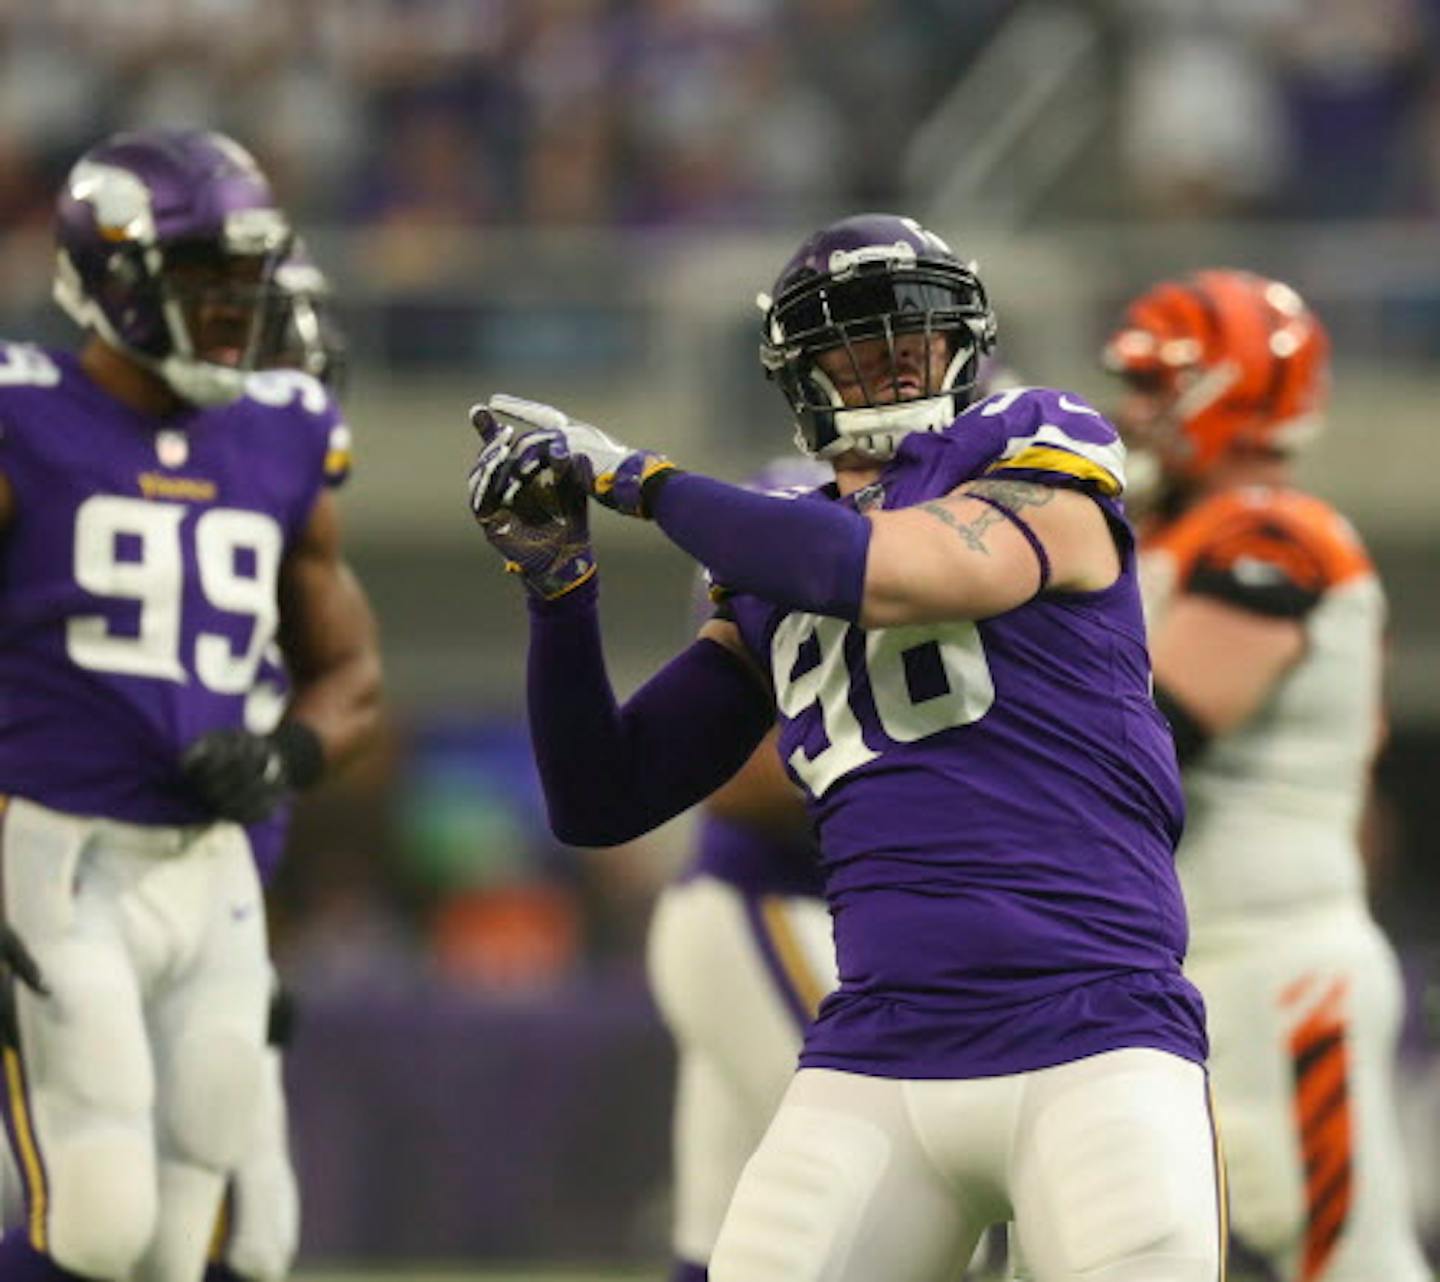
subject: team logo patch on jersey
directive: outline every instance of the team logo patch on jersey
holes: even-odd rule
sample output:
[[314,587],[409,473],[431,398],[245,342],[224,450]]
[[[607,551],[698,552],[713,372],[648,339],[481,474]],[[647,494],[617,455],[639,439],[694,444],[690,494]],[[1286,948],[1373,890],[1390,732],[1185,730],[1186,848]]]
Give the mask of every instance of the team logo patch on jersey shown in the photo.
[[217,485],[211,480],[204,478],[174,476],[153,472],[141,473],[138,479],[141,492],[146,499],[165,498],[199,502],[213,502],[217,496]]
[[188,439],[184,433],[172,430],[163,430],[156,433],[155,444],[157,457],[162,466],[173,469],[183,466],[188,459]]

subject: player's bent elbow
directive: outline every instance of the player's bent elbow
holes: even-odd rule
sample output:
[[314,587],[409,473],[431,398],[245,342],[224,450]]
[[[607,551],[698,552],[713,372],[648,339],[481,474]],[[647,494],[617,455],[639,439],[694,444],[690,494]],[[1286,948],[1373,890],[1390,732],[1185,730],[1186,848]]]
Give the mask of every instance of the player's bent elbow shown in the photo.
[[607,848],[621,845],[645,835],[659,824],[655,823],[636,822],[632,816],[628,821],[617,815],[584,814],[562,811],[551,805],[548,812],[549,827],[554,837],[564,845],[587,848]]

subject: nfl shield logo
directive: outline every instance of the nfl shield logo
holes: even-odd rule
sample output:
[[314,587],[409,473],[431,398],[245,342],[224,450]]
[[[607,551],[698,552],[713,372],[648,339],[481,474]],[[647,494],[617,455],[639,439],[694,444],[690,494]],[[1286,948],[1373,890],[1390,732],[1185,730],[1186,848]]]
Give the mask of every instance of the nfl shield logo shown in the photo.
[[162,430],[156,434],[156,448],[158,459],[164,467],[172,469],[182,466],[188,458],[188,441],[184,433],[172,430]]

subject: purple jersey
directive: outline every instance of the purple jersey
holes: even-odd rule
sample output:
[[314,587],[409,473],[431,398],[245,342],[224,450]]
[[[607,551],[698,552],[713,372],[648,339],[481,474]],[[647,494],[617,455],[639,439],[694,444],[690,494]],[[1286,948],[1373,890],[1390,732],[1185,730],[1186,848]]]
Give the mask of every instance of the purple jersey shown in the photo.
[[244,725],[246,704],[277,623],[277,575],[326,481],[339,480],[348,465],[348,436],[324,390],[310,376],[287,370],[252,376],[246,397],[225,407],[190,411],[161,422],[128,408],[89,381],[74,355],[9,344],[0,348],[0,468],[15,496],[15,518],[0,540],[0,787],[61,811],[157,825],[207,822],[211,817],[187,789],[177,764],[184,747],[207,730]]
[[[704,874],[726,882],[751,895],[781,894],[819,897],[823,890],[815,841],[798,837],[786,839],[710,814],[701,814],[693,858],[681,877]],[[810,491],[833,474],[829,465],[795,454],[771,460],[743,482],[747,488],[791,498]],[[708,575],[697,575],[697,623],[711,613]]]
[[[842,978],[808,1035],[801,1063],[884,1076],[965,1078],[1026,1071],[1121,1047],[1149,1046],[1201,1061],[1206,1052],[1202,1001],[1180,972],[1188,929],[1172,858],[1184,811],[1171,737],[1150,696],[1149,666],[1131,540],[1117,496],[1122,486],[1123,450],[1112,427],[1091,408],[1062,392],[1020,388],[979,401],[942,433],[912,433],[876,484],[843,501],[859,507],[903,508],[944,494],[984,474],[1076,487],[1093,495],[1121,537],[1123,570],[1115,585],[1093,594],[1050,592],[992,619],[871,630],[738,595],[731,607],[747,644],[773,676],[781,719],[781,757],[811,799]],[[799,501],[837,501],[831,488]]]

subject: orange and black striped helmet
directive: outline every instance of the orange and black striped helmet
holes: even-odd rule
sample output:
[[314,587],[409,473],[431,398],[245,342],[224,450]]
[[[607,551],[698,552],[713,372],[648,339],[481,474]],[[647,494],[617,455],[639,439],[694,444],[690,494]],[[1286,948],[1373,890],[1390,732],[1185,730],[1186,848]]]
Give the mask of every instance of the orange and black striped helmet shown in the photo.
[[1324,326],[1292,287],[1275,280],[1240,270],[1215,269],[1156,284],[1129,304],[1121,326],[1104,345],[1104,366],[1135,387],[1165,397],[1176,435],[1166,448],[1166,465],[1187,476],[1198,476],[1235,448],[1292,452],[1318,433],[1329,396],[1330,342]]

